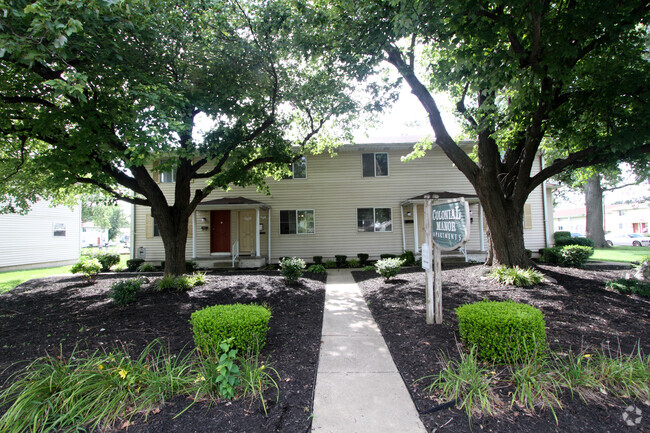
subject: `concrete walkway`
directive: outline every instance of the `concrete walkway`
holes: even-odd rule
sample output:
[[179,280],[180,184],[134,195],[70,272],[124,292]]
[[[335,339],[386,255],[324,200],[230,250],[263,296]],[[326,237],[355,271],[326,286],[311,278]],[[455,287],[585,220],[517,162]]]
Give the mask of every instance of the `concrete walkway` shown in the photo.
[[321,348],[314,403],[314,417],[311,432],[324,433],[379,433],[383,432],[426,433],[406,387],[393,361],[382,336],[349,270],[329,270],[326,288],[326,295]]

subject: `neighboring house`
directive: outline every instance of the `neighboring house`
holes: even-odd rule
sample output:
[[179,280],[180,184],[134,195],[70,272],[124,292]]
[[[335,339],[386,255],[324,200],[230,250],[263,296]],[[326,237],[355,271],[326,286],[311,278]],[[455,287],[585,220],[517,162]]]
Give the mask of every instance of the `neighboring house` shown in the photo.
[[[604,225],[606,233],[638,233],[643,234],[647,233],[650,226],[650,200],[642,203],[632,203],[608,205],[604,206]],[[579,207],[567,209],[556,209],[554,212],[554,227],[555,231],[567,231],[585,234],[586,230],[586,211],[585,207]]]
[[81,245],[82,249],[84,247],[96,246],[95,247],[103,246],[108,243],[109,239],[108,233],[108,229],[104,229],[97,226],[92,221],[82,222]]
[[51,207],[48,202],[42,201],[34,204],[30,212],[26,215],[10,214],[0,215],[0,271],[4,271],[59,266],[71,264],[78,260],[80,256],[80,207],[76,206],[73,210],[64,206]]
[[[417,253],[424,242],[423,197],[426,192],[441,192],[441,199],[465,197],[471,209],[471,233],[467,251],[484,257],[487,247],[482,209],[471,185],[438,148],[411,162],[402,162],[401,157],[411,152],[414,142],[394,142],[348,145],[338,148],[334,157],[329,154],[309,155],[292,165],[292,178],[278,181],[269,179],[270,196],[258,193],[255,187],[242,188],[234,187],[228,191],[215,191],[200,204],[190,219],[186,256],[207,267],[219,261],[240,261],[240,266],[253,266],[276,261],[281,257],[296,256],[311,261],[313,256],[322,256],[326,259],[341,254],[353,259],[361,252],[376,258],[382,253],[399,254],[408,249]],[[552,221],[550,193],[539,187],[530,196],[525,208],[525,247],[535,252],[548,245],[551,226],[545,227],[545,221]],[[164,261],[163,245],[149,208],[134,206],[133,256],[152,261]],[[169,201],[173,199],[175,172],[154,173]],[[464,146],[469,153],[473,143],[467,142]],[[195,180],[195,187],[201,187],[203,180]]]

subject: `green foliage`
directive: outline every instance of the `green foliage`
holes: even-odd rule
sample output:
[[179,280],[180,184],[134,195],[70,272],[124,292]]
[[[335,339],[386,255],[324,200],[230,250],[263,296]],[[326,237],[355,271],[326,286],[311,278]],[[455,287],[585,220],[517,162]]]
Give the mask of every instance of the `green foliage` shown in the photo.
[[211,396],[216,394],[219,398],[230,400],[234,398],[236,388],[240,382],[239,374],[240,370],[236,362],[238,350],[232,348],[233,337],[221,341],[216,349],[217,350],[207,353],[201,350],[202,360],[198,367],[199,378],[197,381],[197,396],[209,395]]
[[512,362],[510,373],[509,381],[513,388],[511,400],[511,407],[515,404],[527,409],[534,413],[538,409],[550,408],[557,423],[557,417],[555,413],[555,407],[562,407],[559,398],[561,391],[561,383],[556,374],[551,363],[550,359],[542,354],[533,353],[531,356],[524,357],[521,363]]
[[336,263],[336,267],[338,268],[342,268],[346,266],[347,264],[347,256],[345,255],[335,255]]
[[101,253],[94,256],[101,264],[101,272],[109,272],[110,268],[120,263],[120,255],[112,253]]
[[511,268],[504,265],[493,268],[495,269],[489,272],[488,277],[501,284],[518,286],[522,287],[540,284],[544,279],[543,274],[531,268],[525,269],[520,268],[517,266]]
[[259,350],[255,350],[252,354],[248,354],[242,360],[240,370],[240,378],[242,386],[242,397],[249,397],[253,400],[260,399],[265,414],[268,415],[266,403],[263,395],[265,390],[273,387],[276,391],[276,404],[279,399],[279,388],[276,379],[281,380],[277,370],[260,361],[259,354]]
[[307,269],[307,273],[308,272],[319,274],[323,274],[327,273],[327,272],[326,268],[322,265],[318,265],[316,264],[311,266]]
[[361,270],[365,272],[370,271],[374,271],[376,270],[375,266],[371,265],[366,265],[368,266],[364,266]]
[[360,264],[360,266],[364,267],[367,265],[369,257],[369,254],[363,253],[358,253],[357,256],[359,260]]
[[171,290],[176,291],[185,291],[191,289],[194,285],[194,279],[184,275],[176,276],[170,275],[166,275],[156,282],[155,289],[158,291],[167,291]]
[[112,284],[112,288],[110,296],[118,306],[124,306],[130,303],[135,302],[137,294],[144,282],[142,278],[134,278],[134,279],[118,281]]
[[231,347],[238,350],[242,353],[250,352],[257,347],[261,350],[265,345],[268,323],[271,313],[267,308],[256,305],[232,304],[234,305],[217,305],[205,308],[192,313],[190,322],[192,326],[196,346],[206,356],[212,353],[218,353],[221,342],[232,337]]
[[191,275],[187,276],[189,284],[193,287],[198,286],[205,284],[206,280],[206,273],[204,272],[196,272]]
[[141,272],[152,272],[156,271],[156,269],[154,265],[150,263],[143,263],[143,264],[139,266],[138,271]]
[[322,256],[313,256],[313,260],[314,264],[318,265],[322,265],[323,261],[322,262],[323,258]]
[[336,267],[336,263],[332,260],[326,260],[324,264],[324,267],[330,269]]
[[299,258],[294,257],[292,258],[285,258],[280,262],[281,272],[286,281],[290,282],[294,282],[298,280],[302,275],[302,273],[306,266],[305,261]]
[[581,267],[587,262],[588,258],[592,256],[594,252],[594,247],[574,245],[569,245],[561,248],[561,254],[562,255],[561,264],[564,266],[575,267]]
[[557,243],[558,240],[563,239],[571,238],[571,232],[567,231],[555,231],[553,235],[554,241]]
[[644,255],[646,256],[642,256],[638,259],[638,263],[640,264],[645,263],[647,262],[650,263],[650,255]]
[[187,273],[193,273],[197,271],[198,267],[198,263],[192,260],[186,260],[185,264]]
[[140,266],[144,263],[144,259],[136,258],[134,259],[128,259],[126,262],[127,270],[131,272],[133,272],[137,271]]
[[609,281],[605,284],[607,288],[614,290],[626,295],[634,294],[645,297],[650,298],[650,283],[645,283],[636,279],[631,279],[619,278],[613,281]]
[[403,263],[402,259],[394,258],[386,258],[376,262],[375,267],[376,271],[384,278],[385,282],[388,282],[390,278],[396,276],[399,272]]
[[89,281],[93,279],[101,270],[102,266],[98,259],[85,256],[82,256],[78,262],[73,265],[70,270],[73,274],[82,273]]
[[466,304],[456,309],[459,326],[459,331],[463,342],[469,347],[476,346],[478,357],[489,362],[499,363],[524,361],[532,356],[544,353],[546,346],[545,322],[542,312],[533,306],[511,302],[482,301],[472,304]]
[[360,264],[358,260],[354,259],[350,259],[348,262],[349,267],[352,268],[358,268]]
[[540,262],[555,265],[559,265],[562,260],[561,247],[550,247],[546,248],[540,249]]
[[138,413],[147,413],[164,403],[167,398],[184,393],[191,381],[187,374],[191,365],[188,357],[171,356],[160,342],[154,341],[137,357],[131,357],[125,350],[114,350],[107,353],[98,351],[88,356],[74,352],[69,358],[63,355],[38,358],[12,378],[12,384],[0,393],[0,405],[10,405],[0,420],[0,431],[8,433],[21,433],[27,431],[75,431],[86,428],[90,431],[108,429],[119,419],[127,419]]
[[413,251],[407,250],[399,257],[401,258],[405,266],[411,266],[415,265],[416,260]]
[[583,246],[594,248],[596,244],[592,240],[588,238],[575,237],[570,237],[568,238],[560,238],[556,240],[555,245],[559,247],[566,246],[574,245]]
[[390,254],[386,253],[384,254],[380,254],[380,259],[384,259],[397,258],[397,255],[393,254]]
[[460,352],[460,360],[454,360],[447,357],[442,357],[443,367],[437,375],[424,377],[420,380],[433,378],[433,382],[424,389],[432,394],[436,391],[444,400],[457,400],[458,407],[465,411],[470,419],[473,413],[491,414],[497,402],[495,393],[493,389],[495,379],[488,368],[484,367],[478,360],[476,347],[471,346],[468,354]]

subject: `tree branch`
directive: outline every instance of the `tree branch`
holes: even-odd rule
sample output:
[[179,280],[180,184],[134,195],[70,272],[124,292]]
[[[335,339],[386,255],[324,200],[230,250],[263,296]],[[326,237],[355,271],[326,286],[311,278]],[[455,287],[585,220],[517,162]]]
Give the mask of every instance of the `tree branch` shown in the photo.
[[78,183],[87,184],[93,185],[98,187],[107,192],[117,199],[130,203],[138,205],[147,206],[151,206],[150,202],[145,199],[134,197],[125,196],[109,186],[90,178],[76,177],[75,179]]
[[41,105],[45,106],[49,108],[56,108],[56,105],[46,100],[36,97],[16,97],[18,96],[12,97],[8,96],[0,95],[0,97],[4,102],[12,104],[28,103]]

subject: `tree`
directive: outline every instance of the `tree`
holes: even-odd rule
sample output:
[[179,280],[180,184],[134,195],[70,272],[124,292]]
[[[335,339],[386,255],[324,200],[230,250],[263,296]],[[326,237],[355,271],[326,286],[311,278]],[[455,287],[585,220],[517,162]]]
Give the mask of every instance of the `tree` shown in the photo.
[[98,227],[104,229],[108,229],[108,240],[114,240],[118,235],[121,228],[129,227],[129,222],[122,208],[114,204],[106,203],[102,202],[101,197],[95,196],[94,202],[88,201],[83,201],[81,207],[81,217],[82,221],[92,221]]
[[[215,189],[251,185],[264,188],[266,177],[286,174],[288,164],[305,151],[316,151],[333,138],[330,132],[319,141],[314,138],[326,130],[326,124],[352,115],[365,108],[352,97],[359,82],[348,78],[337,64],[304,50],[310,40],[292,2],[205,0],[124,0],[99,2],[42,0],[33,3],[21,0],[3,4],[0,16],[0,126],[3,154],[2,165],[18,174],[4,176],[0,194],[12,209],[28,206],[36,194],[47,196],[100,190],[107,195],[133,204],[151,207],[165,247],[165,273],[183,274],[188,220],[198,204]],[[173,199],[167,200],[150,169],[155,165],[157,172],[176,171]],[[192,190],[192,180],[206,180],[206,186]],[[21,178],[32,178],[28,188],[21,188]],[[382,87],[373,83],[371,91],[380,92]]]
[[[331,0],[320,10],[331,50],[344,61],[365,63],[386,61],[395,67],[427,112],[437,145],[473,185],[481,202],[489,229],[494,263],[528,266],[523,239],[523,208],[528,195],[547,179],[567,169],[614,161],[648,151],[648,104],[650,68],[643,57],[645,32],[649,11],[647,2],[639,0],[620,2],[609,0],[587,1],[582,0],[551,2],[540,0],[473,1]],[[448,92],[457,102],[457,110],[467,129],[477,140],[474,161],[447,132],[431,89]],[[560,140],[563,135],[592,137],[575,116],[588,108],[609,114],[610,134],[603,140]],[[556,149],[559,157],[538,171],[534,169],[538,155],[550,148]],[[430,142],[421,144],[412,155],[417,157],[431,146]]]

